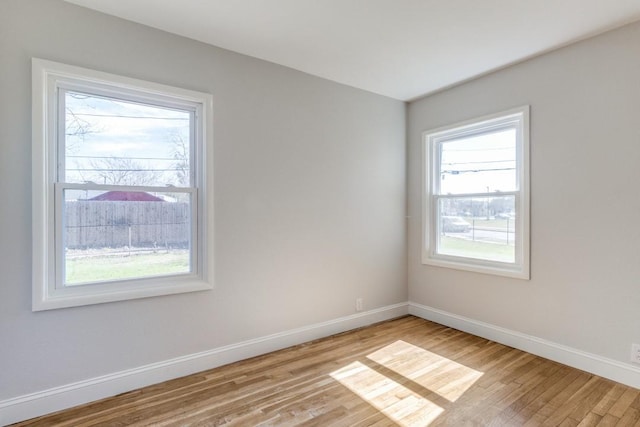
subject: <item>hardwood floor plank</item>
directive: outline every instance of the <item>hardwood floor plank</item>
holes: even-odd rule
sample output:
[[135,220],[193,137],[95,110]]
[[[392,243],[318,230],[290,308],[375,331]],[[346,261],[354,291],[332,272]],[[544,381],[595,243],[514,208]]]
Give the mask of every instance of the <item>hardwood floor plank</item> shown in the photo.
[[325,338],[185,377],[119,395],[57,413],[16,424],[16,427],[33,426],[87,427],[96,426],[208,426],[332,426],[342,427],[399,426],[403,427],[434,426],[621,426],[640,425],[640,391],[521,351],[412,316],[401,318]]
[[637,409],[630,406],[625,412],[616,426],[617,427],[637,426],[640,422],[640,410]]
[[574,393],[565,400],[549,417],[545,422],[547,425],[558,425],[571,415],[574,411],[580,407],[584,400],[598,385],[601,378],[593,376],[590,376],[587,382]]
[[592,412],[601,416],[604,417],[612,406],[614,405],[627,388],[623,385],[619,384],[615,384],[604,397],[595,406]]
[[614,382],[602,378],[596,377],[595,386],[587,395],[581,398],[579,403],[571,413],[568,416],[576,420],[581,420],[587,416],[592,410],[614,386]]
[[551,379],[553,382],[544,392],[537,396],[528,404],[517,412],[512,419],[515,422],[519,422],[523,425],[531,420],[544,420],[548,416],[541,410],[579,376],[580,372],[568,367],[564,366]]
[[603,417],[600,415],[593,413],[595,412],[591,412],[588,414],[579,422],[578,427],[594,427],[598,425],[602,419]]
[[563,371],[562,366],[558,364],[551,364],[548,368],[547,375],[543,377],[543,380],[533,387],[523,388],[523,393],[508,406],[503,410],[499,417],[499,421],[503,421],[505,425],[509,423],[514,424],[519,421],[523,423],[529,418],[524,415],[524,410],[533,403],[540,401],[544,401],[541,397],[544,393],[552,388],[562,376],[557,374]]
[[608,413],[603,416],[601,420],[597,425],[597,427],[612,427],[616,425],[620,421],[619,418],[615,417]]
[[621,418],[625,412],[640,393],[638,389],[626,388],[624,392],[611,408],[609,409],[608,413],[614,416],[614,417]]
[[582,386],[588,382],[592,375],[578,370],[576,378],[544,405],[541,406],[531,419],[524,424],[526,426],[537,426],[543,423],[547,425],[554,425],[547,420],[550,416],[567,405],[571,404],[571,398]]
[[566,418],[559,424],[552,424],[561,427],[575,427],[578,425],[578,421],[575,420],[570,418]]

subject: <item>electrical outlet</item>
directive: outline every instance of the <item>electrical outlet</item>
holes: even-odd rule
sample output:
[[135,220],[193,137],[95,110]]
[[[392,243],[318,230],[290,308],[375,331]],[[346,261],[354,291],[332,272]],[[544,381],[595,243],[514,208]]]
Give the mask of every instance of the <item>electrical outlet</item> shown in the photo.
[[356,311],[363,311],[363,299],[361,298],[357,298],[356,301],[355,305]]
[[631,362],[640,364],[640,344],[633,343],[631,347],[631,356],[630,358]]

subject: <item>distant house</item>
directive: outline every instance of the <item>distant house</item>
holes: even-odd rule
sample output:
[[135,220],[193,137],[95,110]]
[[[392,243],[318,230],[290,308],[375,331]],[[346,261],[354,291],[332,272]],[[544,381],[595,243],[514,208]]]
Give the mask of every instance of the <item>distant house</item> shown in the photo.
[[163,199],[150,194],[146,192],[136,191],[110,191],[86,200],[93,201],[160,201],[160,202],[164,201]]

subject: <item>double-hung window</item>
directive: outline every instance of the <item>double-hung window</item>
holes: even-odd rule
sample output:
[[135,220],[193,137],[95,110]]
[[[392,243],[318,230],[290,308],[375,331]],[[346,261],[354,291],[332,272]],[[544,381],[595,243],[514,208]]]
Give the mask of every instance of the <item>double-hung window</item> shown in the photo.
[[210,95],[38,59],[33,59],[33,310],[41,310],[209,289],[207,243],[212,236],[208,227],[206,203],[209,197],[205,172],[210,164],[210,132],[212,100]]
[[529,278],[529,140],[528,106],[426,132],[423,135],[423,160],[424,180],[422,261],[426,264],[527,279]]

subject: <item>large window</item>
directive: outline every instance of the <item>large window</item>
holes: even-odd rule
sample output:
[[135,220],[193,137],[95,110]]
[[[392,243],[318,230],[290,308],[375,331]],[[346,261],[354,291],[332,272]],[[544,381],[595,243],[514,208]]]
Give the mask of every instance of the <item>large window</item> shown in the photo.
[[524,107],[423,133],[425,185],[423,208],[423,263],[427,264],[529,279],[529,230],[528,107]]
[[207,141],[206,125],[211,123],[211,99],[209,95],[37,59],[33,59],[33,166],[34,310],[40,310],[191,291],[210,289],[207,272],[207,245],[208,237],[206,199]]

